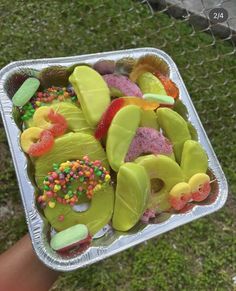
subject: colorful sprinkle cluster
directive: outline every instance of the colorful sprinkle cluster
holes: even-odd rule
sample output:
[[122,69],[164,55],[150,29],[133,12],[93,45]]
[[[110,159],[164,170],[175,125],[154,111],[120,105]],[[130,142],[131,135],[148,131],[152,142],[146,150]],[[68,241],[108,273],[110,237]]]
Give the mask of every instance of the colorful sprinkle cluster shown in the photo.
[[71,98],[72,101],[76,101],[77,99],[77,98],[73,89],[68,89],[64,87],[63,88],[59,87],[51,87],[49,88],[48,88],[42,92],[38,92],[36,93],[34,98],[32,98],[31,102],[37,106],[35,107],[39,107],[41,106],[45,103],[51,103],[52,101],[56,99],[59,101],[64,101],[69,98]]
[[72,88],[50,87],[41,92],[42,91],[35,93],[35,94],[31,99],[22,109],[22,114],[21,118],[23,121],[28,120],[32,117],[36,109],[49,103],[54,102],[52,101],[57,100],[60,102],[64,102],[65,100],[70,98],[72,102],[77,102],[78,100],[76,95],[73,89]]
[[[66,204],[73,206],[79,201],[79,197],[84,194],[90,199],[92,199],[94,192],[100,190],[104,184],[108,183],[111,179],[108,171],[104,168],[99,160],[91,161],[89,160],[88,156],[84,156],[81,160],[72,161],[68,161],[60,164],[53,164],[53,170],[55,171],[50,172],[45,178],[43,183],[44,185],[44,193],[38,197],[38,202],[45,206],[47,203],[50,208],[54,208],[57,202],[67,205]],[[71,182],[76,180],[78,181],[78,185],[76,189],[72,190]]]

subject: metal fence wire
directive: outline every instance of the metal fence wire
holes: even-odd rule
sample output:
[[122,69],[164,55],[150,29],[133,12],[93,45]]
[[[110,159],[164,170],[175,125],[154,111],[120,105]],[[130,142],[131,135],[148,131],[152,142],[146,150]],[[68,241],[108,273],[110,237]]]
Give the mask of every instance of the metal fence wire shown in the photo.
[[[235,148],[236,136],[235,132],[236,126],[236,84],[235,80],[236,76],[236,49],[235,45],[236,41],[236,10],[234,7],[234,12],[228,11],[229,15],[227,19],[224,23],[218,23],[212,22],[209,18],[210,11],[215,8],[222,8],[226,9],[236,4],[231,0],[218,0],[214,1],[210,0],[189,1],[183,0],[144,0],[140,2],[150,8],[150,16],[145,20],[152,18],[155,22],[156,34],[160,34],[162,41],[156,42],[156,46],[162,49],[170,54],[177,64],[184,78],[188,90],[204,126],[225,171],[229,174],[229,178],[231,190],[235,193],[236,181],[235,173],[236,163],[236,153]],[[157,20],[165,15],[166,25]],[[196,2],[198,7],[198,12],[193,14],[192,7],[196,8]],[[146,38],[151,37],[147,35]]]

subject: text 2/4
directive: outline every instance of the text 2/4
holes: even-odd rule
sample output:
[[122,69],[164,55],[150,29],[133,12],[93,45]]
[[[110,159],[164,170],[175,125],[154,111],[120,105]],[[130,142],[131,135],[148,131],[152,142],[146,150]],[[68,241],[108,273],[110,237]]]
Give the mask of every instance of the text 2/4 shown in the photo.
[[228,18],[228,11],[226,9],[222,8],[216,8],[212,9],[209,13],[209,18],[211,22],[216,23],[221,23],[225,22]]
[[213,13],[213,18],[217,20],[224,18],[224,14],[222,13],[215,13],[217,12]]

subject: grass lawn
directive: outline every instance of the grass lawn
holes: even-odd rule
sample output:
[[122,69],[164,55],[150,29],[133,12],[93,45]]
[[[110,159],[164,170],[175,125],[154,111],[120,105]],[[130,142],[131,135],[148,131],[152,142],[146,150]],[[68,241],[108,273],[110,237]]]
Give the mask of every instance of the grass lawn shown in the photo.
[[[235,210],[236,176],[235,171],[236,143],[236,106],[236,60],[234,48],[230,42],[215,39],[209,34],[194,31],[186,21],[173,19],[162,13],[151,14],[147,6],[128,0],[90,0],[66,1],[54,0],[40,1],[0,0],[0,68],[12,61],[24,59],[65,56],[147,46],[160,48],[169,53],[177,64],[200,117],[229,182],[230,192],[226,206],[218,212],[153,239],[144,244],[140,245],[86,268],[63,274],[51,290],[231,290],[236,287],[232,279],[236,274],[235,266],[236,258],[236,214]],[[0,162],[1,166],[0,181],[0,239],[0,251],[3,251],[15,242],[27,231],[12,162],[2,124],[0,124]]]

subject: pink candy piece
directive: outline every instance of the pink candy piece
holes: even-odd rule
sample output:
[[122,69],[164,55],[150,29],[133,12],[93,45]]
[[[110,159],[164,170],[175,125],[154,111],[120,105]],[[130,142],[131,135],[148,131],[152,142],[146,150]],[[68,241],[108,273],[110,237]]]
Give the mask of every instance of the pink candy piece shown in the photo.
[[155,129],[151,128],[143,127],[139,127],[141,128],[138,128],[134,137],[129,147],[128,153],[126,154],[125,161],[126,162],[134,161],[136,158],[143,154],[163,154],[170,155],[173,151],[172,146],[169,140],[163,136],[160,132]]
[[64,215],[59,215],[58,217],[58,221],[64,221]]
[[142,222],[144,223],[148,223],[151,218],[155,218],[156,214],[155,210],[151,209],[147,209],[144,213],[141,219]]
[[126,96],[133,96],[142,98],[142,94],[143,95],[140,89],[136,84],[131,81],[126,77],[121,75],[109,74],[107,74],[103,76],[103,77],[109,87],[113,87],[117,89],[123,93],[125,97]]

